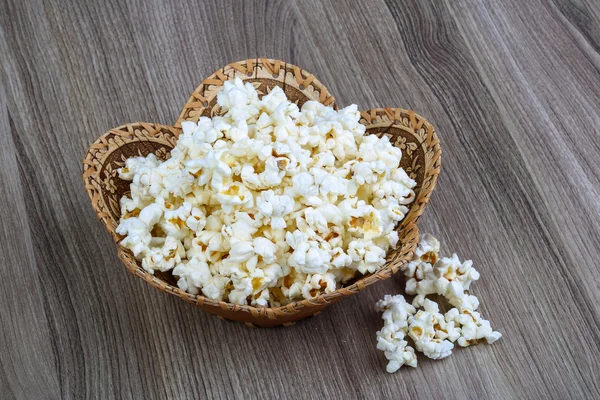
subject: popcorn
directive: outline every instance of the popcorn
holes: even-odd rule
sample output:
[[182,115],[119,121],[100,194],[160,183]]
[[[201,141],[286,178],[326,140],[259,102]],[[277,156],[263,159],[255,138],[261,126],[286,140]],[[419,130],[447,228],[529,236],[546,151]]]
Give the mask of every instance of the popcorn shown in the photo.
[[151,204],[142,209],[139,214],[139,220],[143,222],[148,228],[152,228],[156,224],[158,223],[163,214],[163,209],[157,204]]
[[351,264],[360,272],[364,274],[376,271],[379,266],[385,263],[386,252],[381,248],[368,241],[361,239],[355,239],[350,242],[348,246],[348,254],[352,259],[353,263]]
[[350,211],[348,223],[349,226],[348,231],[353,233],[357,236],[362,237],[366,240],[370,240],[381,236],[383,229],[380,213],[373,207],[364,205],[364,201],[360,201],[357,208]]
[[306,197],[317,196],[318,192],[318,187],[314,183],[314,178],[309,172],[303,172],[296,175],[292,178],[294,192],[298,194],[298,195]]
[[244,262],[250,259],[255,254],[253,243],[249,242],[237,240],[232,240],[231,250],[229,253],[228,261],[234,263],[239,263]]
[[[455,343],[462,347],[466,347],[484,340],[490,344],[501,338],[501,333],[492,330],[490,323],[475,311],[479,305],[479,299],[465,292],[470,288],[471,283],[479,279],[480,275],[473,267],[471,260],[461,263],[456,253],[450,258],[439,259],[439,241],[430,235],[423,234],[412,261],[403,267],[403,271],[407,277],[406,288],[407,294],[417,294],[410,305],[401,295],[393,296],[387,295],[376,304],[377,309],[383,312],[384,328],[377,333],[377,348],[384,351],[386,358],[390,361],[387,367],[387,372],[395,372],[408,361],[414,360],[414,367],[417,363],[414,351],[404,339],[407,335],[414,342],[416,350],[433,359],[441,359],[451,355]],[[453,307],[444,316],[440,313],[438,304],[426,297],[431,294],[443,295]]]
[[460,260],[456,254],[453,254],[452,258],[443,258],[435,264],[435,274],[439,282],[436,284],[440,287],[440,291],[445,291],[445,287],[451,283],[449,282],[459,282],[463,290],[469,290],[470,284],[474,281],[478,280],[480,276],[478,272],[472,267],[472,261],[468,260],[461,264]]
[[253,297],[250,304],[254,306],[267,307],[269,302],[270,296],[269,290],[267,289],[263,289],[258,295],[258,296]]
[[264,262],[269,264],[274,263],[277,259],[276,254],[278,247],[274,243],[267,239],[263,237],[258,237],[253,239],[253,243],[254,251],[257,255],[261,256]]
[[311,273],[321,274],[326,272],[328,268],[328,264],[331,260],[331,257],[327,251],[323,249],[314,241],[307,241],[299,244],[288,260],[288,263],[300,271],[307,274],[313,274]]
[[148,174],[152,171],[152,169],[156,168],[160,163],[154,154],[150,154],[146,157],[134,157],[130,158],[125,161],[125,166],[118,171],[120,179],[132,181],[137,174],[138,176],[138,180],[145,178],[147,179]]
[[335,291],[336,287],[336,283],[335,276],[329,273],[322,274],[324,275],[316,274],[310,275],[308,276],[304,285],[302,288],[302,293],[305,299],[313,299],[317,297],[321,292],[328,293]]
[[292,197],[285,195],[275,195],[272,190],[262,191],[256,201],[257,207],[262,215],[267,218],[271,218],[271,227],[274,229],[285,229],[287,224],[284,218],[286,216],[292,212],[294,207],[294,200]]
[[188,217],[185,221],[188,228],[195,232],[202,231],[206,224],[206,217],[204,213],[201,208],[197,207],[193,207]]
[[234,238],[243,241],[250,241],[253,239],[253,235],[257,232],[260,225],[260,221],[252,217],[246,212],[237,212],[235,215],[235,221],[227,226],[223,225],[221,229],[222,235],[229,237],[231,241],[233,237]]
[[479,274],[472,266],[472,260],[467,260],[462,264],[456,254],[449,258],[438,259],[439,242],[429,235],[422,235],[421,242],[416,251],[414,259],[403,268],[404,273],[409,278],[406,283],[406,293],[419,295],[414,299],[417,304],[421,303],[425,296],[432,294],[442,295],[447,298],[450,304],[460,309],[475,310],[480,304],[476,297],[465,293],[469,288],[472,282],[479,279]]
[[393,296],[389,295],[385,295],[384,299],[377,302],[376,305],[376,309],[383,312],[382,319],[388,324],[395,323],[397,328],[408,328],[408,318],[417,312],[414,307],[409,303],[407,303],[404,297],[400,295]]
[[156,270],[164,272],[172,269],[181,262],[183,257],[185,257],[185,249],[180,241],[170,236],[166,238],[162,247],[156,247],[148,250],[142,260],[142,267],[151,274]]
[[123,219],[115,231],[121,235],[127,235],[121,242],[122,245],[130,249],[136,257],[143,256],[149,249],[148,247],[152,238],[148,225],[138,218],[136,217],[125,219]]
[[445,317],[447,322],[453,322],[460,327],[460,336],[458,339],[458,344],[462,347],[466,347],[478,343],[481,339],[485,339],[489,345],[501,338],[502,334],[499,332],[492,330],[490,322],[482,318],[478,312],[465,310],[460,314],[456,308],[454,308],[447,313]]
[[302,294],[302,289],[306,281],[307,276],[308,275],[298,271],[295,268],[290,271],[290,273],[283,278],[281,288],[283,296],[287,297],[287,299],[292,299],[297,297]]
[[185,222],[190,218],[193,206],[188,202],[184,202],[181,206],[175,209],[166,209],[164,212],[164,218],[161,222],[160,226],[167,235],[167,237],[172,237],[182,241],[189,233],[189,229]]
[[[121,220],[116,232],[125,237],[120,243],[131,251],[149,273],[170,271],[178,281],[179,288],[193,294],[201,293],[211,299],[258,306],[281,306],[299,299],[313,299],[324,293],[332,292],[359,274],[373,273],[385,264],[387,251],[398,243],[397,225],[409,211],[406,205],[414,199],[414,183],[400,167],[402,152],[387,139],[366,134],[356,105],[338,111],[314,101],[306,102],[301,109],[287,99],[281,88],[275,87],[261,98],[253,85],[239,80],[225,83],[216,100],[222,113],[211,118],[201,117],[197,122],[183,121],[181,133],[168,161],[160,161],[153,155],[128,159],[118,172],[121,179],[130,181],[130,195],[121,199]],[[415,363],[414,351],[402,344],[404,336],[396,335],[390,356],[396,366]],[[477,276],[468,265],[455,266],[452,261],[447,272],[466,289]],[[464,308],[473,303],[464,295],[455,301]]]
[[385,356],[389,361],[386,369],[389,374],[395,372],[404,365],[408,365],[412,367],[417,367],[417,359],[413,348],[404,339],[408,330],[408,321],[415,312],[414,307],[407,303],[403,296],[399,295],[393,296],[387,295],[376,304],[376,309],[383,312],[384,327],[377,334],[377,349],[384,351]]
[[235,273],[232,277],[232,282],[235,289],[231,290],[228,296],[229,302],[236,304],[246,304],[247,297],[253,293],[253,289],[252,278],[248,276],[241,277]]
[[230,282],[230,278],[222,276],[212,276],[202,288],[202,293],[207,297],[214,300],[222,300],[225,293],[225,286]]
[[434,359],[440,359],[449,356],[454,346],[450,340],[457,340],[460,335],[454,326],[446,328],[446,322],[443,315],[439,313],[438,304],[426,299],[423,305],[424,310],[420,310],[413,316],[409,317],[408,335],[414,340],[417,350],[422,352],[428,357]]
[[314,231],[323,233],[328,231],[328,222],[326,218],[322,215],[320,211],[315,209],[311,207],[307,207],[304,211],[304,217],[307,223]]
[[387,325],[377,332],[377,349],[384,351],[384,355],[389,361],[385,370],[389,373],[394,373],[404,365],[407,365],[416,368],[418,363],[414,349],[404,339],[406,335],[403,331],[394,330],[392,325]]
[[[438,240],[431,235],[427,234],[422,234],[414,256],[413,260],[406,265],[403,269],[406,277],[423,280],[433,264],[437,261],[440,248],[440,244]],[[420,273],[416,271],[420,269]]]
[[352,257],[344,252],[341,247],[336,247],[330,251],[330,256],[332,265],[336,268],[340,269],[345,267],[349,267],[352,263]]
[[178,285],[181,289],[192,294],[198,294],[200,289],[207,283],[212,276],[206,262],[192,258],[186,263],[179,263],[173,270],[173,274],[179,276]]
[[227,211],[234,210],[236,207],[240,209],[247,209],[253,207],[253,197],[251,192],[243,185],[234,181],[232,184],[220,190],[215,196],[221,205],[223,210]]

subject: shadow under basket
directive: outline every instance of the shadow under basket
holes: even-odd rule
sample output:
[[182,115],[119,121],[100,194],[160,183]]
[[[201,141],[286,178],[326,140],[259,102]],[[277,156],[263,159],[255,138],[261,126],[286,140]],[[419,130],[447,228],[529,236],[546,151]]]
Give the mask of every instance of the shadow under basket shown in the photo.
[[161,160],[167,159],[178,138],[182,121],[198,121],[199,117],[219,115],[220,110],[216,102],[216,95],[222,88],[225,81],[239,78],[254,85],[262,96],[276,86],[281,87],[290,100],[301,106],[307,101],[312,100],[337,108],[333,97],[313,75],[293,65],[281,61],[261,58],[232,63],[222,68],[201,83],[188,100],[174,126],[168,126],[142,122],[127,124],[110,130],[91,145],[83,162],[83,178],[86,190],[97,215],[117,244],[119,257],[130,272],[159,290],[176,296],[224,319],[243,322],[247,325],[267,327],[292,324],[298,320],[316,314],[329,305],[358,292],[367,286],[390,277],[411,259],[419,240],[419,232],[416,224],[428,201],[441,168],[441,149],[435,129],[425,119],[411,111],[398,108],[379,108],[361,112],[361,123],[366,126],[367,134],[390,137],[391,143],[402,150],[401,166],[417,184],[415,188],[415,200],[408,206],[410,211],[397,228],[400,239],[397,248],[388,252],[386,264],[375,273],[360,277],[331,293],[323,294],[313,300],[302,300],[277,308],[258,307],[233,304],[187,293],[177,287],[175,278],[169,273],[150,274],[143,269],[131,252],[118,244],[122,237],[115,232],[120,216],[120,198],[129,192],[129,182],[119,179],[117,170],[123,166],[127,158],[153,153]]

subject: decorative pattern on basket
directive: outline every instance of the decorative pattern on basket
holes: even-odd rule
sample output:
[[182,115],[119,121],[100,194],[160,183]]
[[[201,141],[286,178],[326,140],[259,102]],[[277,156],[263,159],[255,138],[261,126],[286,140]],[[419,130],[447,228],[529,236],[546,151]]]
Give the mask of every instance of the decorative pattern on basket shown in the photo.
[[216,101],[216,96],[225,81],[239,78],[253,84],[262,93],[267,93],[275,86],[280,86],[289,98],[300,106],[306,101],[314,100],[337,108],[333,97],[323,85],[311,74],[294,65],[277,60],[259,58],[232,63],[220,69],[200,84],[185,105],[174,127],[141,122],[123,125],[110,130],[91,145],[83,162],[83,181],[95,212],[117,244],[118,255],[130,272],[160,290],[174,295],[224,319],[244,322],[249,326],[264,326],[290,325],[305,317],[318,314],[325,307],[362,290],[367,286],[390,277],[410,260],[419,240],[417,221],[429,200],[441,168],[441,149],[435,129],[423,118],[412,111],[395,108],[379,108],[361,112],[361,123],[367,126],[367,134],[387,135],[392,143],[403,150],[401,165],[417,183],[415,201],[409,205],[410,211],[397,228],[400,239],[397,248],[389,252],[386,265],[374,273],[358,278],[334,292],[321,295],[313,300],[301,300],[281,307],[273,308],[239,305],[209,299],[201,295],[192,295],[178,288],[175,279],[169,272],[152,275],[145,271],[128,250],[118,245],[122,237],[115,232],[120,216],[119,199],[129,192],[129,182],[119,179],[117,172],[127,158],[152,153],[163,160],[168,158],[180,132],[181,121],[197,121],[202,116],[218,115],[220,111]]
[[282,87],[289,100],[300,106],[309,100],[315,100],[327,105],[335,106],[334,99],[323,85],[311,74],[294,65],[277,60],[262,59],[248,60],[230,64],[218,70],[212,75],[203,81],[194,91],[185,105],[174,127],[180,128],[181,121],[192,121],[197,122],[201,116],[211,117],[219,114],[220,108],[217,103],[217,94],[221,89],[225,81],[239,78],[254,85],[259,94],[265,94],[275,86]]

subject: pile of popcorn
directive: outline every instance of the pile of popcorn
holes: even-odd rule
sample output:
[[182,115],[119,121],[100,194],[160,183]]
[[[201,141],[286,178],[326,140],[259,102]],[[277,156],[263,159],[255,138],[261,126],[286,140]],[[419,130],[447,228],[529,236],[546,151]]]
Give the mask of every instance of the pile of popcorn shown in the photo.
[[183,122],[181,134],[167,161],[162,162],[153,155],[128,159],[119,172],[120,178],[130,181],[131,195],[121,198],[121,220],[116,232],[124,236],[121,245],[131,250],[147,272],[170,271],[178,280],[178,287],[192,294],[201,293],[210,299],[261,306],[280,306],[299,299],[313,299],[323,293],[331,292],[356,276],[374,272],[385,264],[386,252],[397,244],[399,238],[395,228],[408,211],[407,205],[414,199],[414,182],[399,165],[402,154],[388,139],[365,134],[365,127],[359,123],[360,115],[355,105],[337,111],[312,100],[299,107],[288,100],[280,88],[276,87],[260,98],[254,86],[239,79],[225,83],[217,99],[223,115],[211,118],[202,117],[198,122]]
[[[386,369],[389,373],[395,372],[404,365],[417,367],[416,350],[407,343],[407,336],[412,340],[417,350],[432,359],[441,359],[450,356],[455,343],[462,347],[466,347],[484,340],[490,345],[502,336],[499,332],[492,330],[489,321],[482,318],[476,310],[480,304],[477,297],[468,294],[471,283],[479,279],[479,274],[472,266],[472,261],[461,262],[456,254],[449,258],[438,258],[440,243],[432,235],[423,234],[412,261],[402,269],[407,278],[406,293],[415,296],[411,304],[401,295],[387,295],[376,304],[377,309],[383,312],[384,327],[377,333],[377,348],[383,351],[389,362]],[[442,295],[453,308],[444,314],[440,313],[439,304],[425,297],[429,295]]]

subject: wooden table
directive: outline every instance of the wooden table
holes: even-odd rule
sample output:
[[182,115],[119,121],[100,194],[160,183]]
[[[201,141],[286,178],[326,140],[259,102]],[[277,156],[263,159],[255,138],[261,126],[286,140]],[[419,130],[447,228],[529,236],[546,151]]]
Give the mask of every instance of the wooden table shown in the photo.
[[[0,244],[0,398],[103,398],[518,398],[598,398],[600,394],[600,224],[600,3],[593,0],[530,0],[277,1],[36,1],[4,0],[0,6]],[[441,238],[444,250],[473,260],[482,277],[471,290],[482,300],[481,312],[505,335],[498,343],[458,349],[443,362],[419,358],[419,367],[386,374],[383,354],[375,348],[375,333],[382,325],[373,303],[387,293],[400,293],[404,279],[398,275],[287,329],[254,329],[220,320],[156,290],[130,275],[117,258],[111,240],[95,217],[81,182],[81,161],[89,144],[108,129],[126,122],[143,121],[173,124],[186,98],[200,80],[228,62],[259,56],[283,59],[311,71],[334,93],[340,106],[357,103],[361,109],[392,105],[416,110],[437,126],[444,150],[442,175],[419,227]]]

